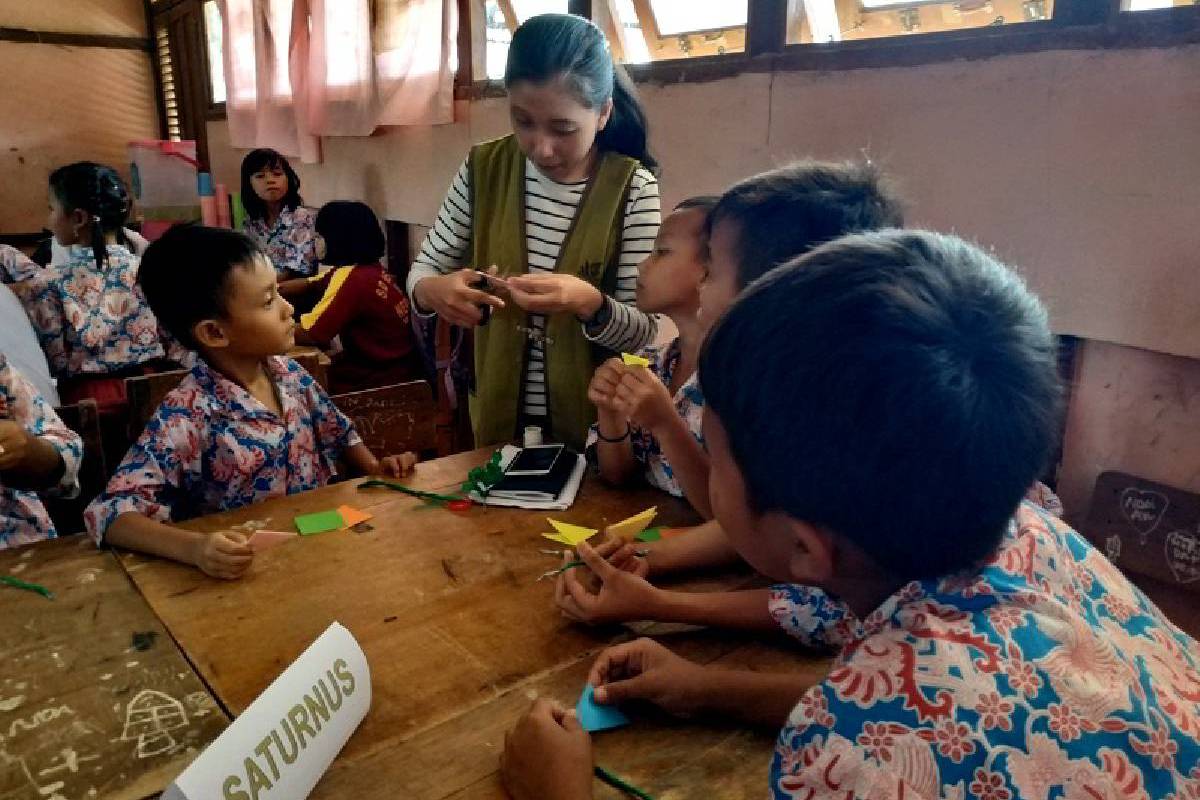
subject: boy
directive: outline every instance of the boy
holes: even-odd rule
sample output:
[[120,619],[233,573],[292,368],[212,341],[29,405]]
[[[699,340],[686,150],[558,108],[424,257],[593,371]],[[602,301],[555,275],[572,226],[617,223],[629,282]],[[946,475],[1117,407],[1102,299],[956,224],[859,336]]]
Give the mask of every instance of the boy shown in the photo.
[[[828,678],[802,693],[779,737],[770,775],[773,798],[1183,798],[1200,791],[1200,650],[1081,536],[1023,497],[1050,455],[1062,399],[1045,311],[1013,273],[958,239],[921,232],[889,231],[848,237],[818,249],[751,287],[716,327],[701,355],[700,374],[722,376],[708,388],[704,427],[712,459],[711,490],[715,513],[737,552],[761,572],[792,584],[811,584],[843,599],[854,618],[829,626],[823,606],[786,587],[776,601],[777,619],[793,636],[839,648]],[[648,639],[603,652],[589,676],[598,702],[666,701],[674,712],[723,711],[761,721],[775,720],[786,698],[739,674],[693,665]],[[544,700],[517,726],[501,763],[505,780],[519,798],[590,798],[590,745],[570,713]],[[618,572],[584,545],[580,551],[605,581]],[[530,770],[533,745],[540,763],[558,763],[554,772]],[[768,356],[750,363],[746,351]]]
[[612,484],[623,485],[640,473],[652,485],[677,497],[707,495],[707,458],[704,454],[700,421],[703,399],[698,386],[692,379],[703,333],[698,320],[699,288],[706,272],[706,216],[718,199],[714,197],[696,197],[681,202],[661,224],[652,253],[640,263],[637,285],[637,308],[649,314],[666,314],[673,322],[679,335],[666,346],[651,345],[639,353],[650,362],[648,367],[626,365],[621,358],[613,358],[598,367],[589,386],[588,397],[597,407],[598,422],[589,430],[588,447],[594,446],[600,474]]
[[144,551],[194,565],[213,577],[236,578],[249,566],[253,555],[245,536],[229,532],[202,534],[171,526],[173,522],[323,486],[336,476],[339,459],[357,474],[399,474],[410,469],[417,459],[410,453],[377,460],[362,443],[349,421],[301,366],[281,355],[293,345],[292,307],[277,293],[275,270],[249,236],[232,231],[191,225],[174,227],[148,249],[137,276],[153,312],[170,333],[201,356],[180,386],[168,394],[102,493],[84,512],[89,531],[98,542]]
[[66,426],[32,384],[8,363],[4,353],[0,352],[0,550],[57,536],[55,528],[44,506],[33,490],[55,488],[66,496],[75,496],[79,491],[78,474],[83,452],[81,437]]

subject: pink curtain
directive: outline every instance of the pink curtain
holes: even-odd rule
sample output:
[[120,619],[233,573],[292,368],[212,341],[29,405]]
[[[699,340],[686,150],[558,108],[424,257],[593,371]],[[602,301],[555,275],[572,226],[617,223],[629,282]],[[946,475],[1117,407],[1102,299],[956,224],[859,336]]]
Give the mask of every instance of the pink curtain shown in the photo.
[[238,147],[270,147],[308,163],[320,161],[319,141],[299,119],[289,66],[293,46],[307,47],[306,30],[295,31],[292,0],[220,0],[224,30],[227,113],[231,143]]
[[241,147],[272,147],[304,161],[319,161],[319,136],[366,136],[381,125],[432,125],[452,122],[458,20],[455,0],[220,0],[224,28],[228,118],[232,144]]

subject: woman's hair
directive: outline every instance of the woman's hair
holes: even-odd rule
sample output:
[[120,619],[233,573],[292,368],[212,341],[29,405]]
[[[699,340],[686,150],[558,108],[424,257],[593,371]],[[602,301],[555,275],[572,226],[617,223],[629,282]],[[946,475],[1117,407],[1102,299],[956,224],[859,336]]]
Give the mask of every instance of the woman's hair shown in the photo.
[[244,157],[241,167],[241,183],[240,194],[243,206],[248,216],[254,219],[263,219],[266,215],[266,204],[255,192],[251,184],[251,177],[256,173],[266,168],[281,169],[286,175],[288,182],[288,190],[283,199],[283,207],[292,211],[303,204],[299,191],[300,187],[300,179],[285,157],[273,149],[263,148],[253,150]]
[[124,241],[123,227],[128,218],[131,202],[126,188],[117,172],[111,168],[94,162],[83,161],[70,164],[57,169],[49,176],[49,187],[66,213],[81,210],[89,215],[91,226],[91,244],[98,269],[102,269],[107,260],[106,233],[117,233],[119,241]]
[[322,262],[332,266],[371,264],[381,261],[386,249],[386,242],[377,217],[366,204],[356,201],[333,201],[322,206],[315,219],[315,231],[325,241],[325,253]]
[[544,14],[530,18],[515,31],[509,50],[504,80],[507,88],[520,81],[542,83],[561,78],[578,101],[590,109],[599,109],[611,97],[614,109],[605,128],[597,134],[596,142],[599,150],[616,152],[634,158],[653,172],[659,165],[648,150],[646,116],[636,96],[632,83],[623,69],[614,63],[602,32],[591,22],[578,16],[565,14]]

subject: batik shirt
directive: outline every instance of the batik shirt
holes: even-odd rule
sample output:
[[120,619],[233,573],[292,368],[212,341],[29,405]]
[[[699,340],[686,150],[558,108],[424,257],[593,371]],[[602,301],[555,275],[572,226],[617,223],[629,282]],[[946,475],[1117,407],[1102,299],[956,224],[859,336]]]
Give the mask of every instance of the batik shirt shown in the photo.
[[88,530],[99,542],[112,521],[125,512],[137,512],[164,524],[236,508],[271,498],[325,486],[336,474],[336,461],[344,450],[362,442],[349,419],[336,408],[328,396],[305,370],[289,358],[272,356],[265,364],[277,388],[283,416],[276,415],[247,391],[198,359],[186,379],[167,395],[110,480],[104,492],[89,505],[84,516]]
[[29,279],[42,270],[41,266],[27,257],[19,250],[9,245],[0,245],[0,283],[8,284],[25,281]]
[[839,650],[827,679],[805,692],[778,738],[771,774],[771,798],[868,798],[1028,800],[1200,799],[1200,651],[1195,641],[1175,627],[1105,557],[1055,516],[1025,501],[1017,513],[994,556],[982,569],[906,585],[861,622],[818,590],[780,586],[772,590],[771,611],[784,628],[808,645],[834,646]]
[[261,245],[281,278],[290,273],[303,276],[311,276],[317,272],[318,259],[316,253],[315,210],[302,206],[292,209],[283,209],[273,226],[268,228],[265,219],[246,218],[243,230]]
[[[56,491],[65,496],[73,496],[79,491],[78,474],[83,452],[82,440],[79,435],[67,428],[51,407],[22,375],[8,364],[7,359],[0,352],[0,420],[15,422],[43,441],[49,443],[61,456],[64,466]],[[56,531],[41,500],[35,493],[6,487],[0,478],[0,549],[56,537]]]
[[73,377],[84,374],[102,375],[120,371],[164,356],[156,319],[136,282],[138,258],[122,245],[108,245],[107,262],[102,270],[97,268],[91,247],[73,245],[66,265],[39,270],[22,284],[14,286],[25,307],[54,375],[58,377]]
[[[647,430],[631,424],[630,437],[633,457],[643,468],[646,481],[651,485],[677,497],[683,497],[684,493],[677,481],[672,467],[663,453],[657,439]],[[674,404],[677,412],[696,441],[703,447],[702,418],[704,401],[697,374],[693,374],[675,393]],[[649,368],[666,386],[670,386],[682,357],[678,337],[666,346],[651,345],[641,350],[639,354],[650,361]],[[586,446],[590,449],[599,441],[597,424],[592,424]]]

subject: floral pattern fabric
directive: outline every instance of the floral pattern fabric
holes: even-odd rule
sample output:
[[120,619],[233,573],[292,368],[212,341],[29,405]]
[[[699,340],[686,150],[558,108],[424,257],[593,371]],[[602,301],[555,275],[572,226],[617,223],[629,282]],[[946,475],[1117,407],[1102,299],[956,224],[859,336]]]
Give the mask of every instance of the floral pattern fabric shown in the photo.
[[198,359],[183,383],[167,395],[110,480],[104,492],[89,505],[84,516],[89,531],[99,543],[110,524],[123,513],[136,512],[165,523],[241,507],[276,496],[292,494],[326,485],[336,474],[336,461],[344,450],[362,442],[349,419],[337,409],[315,380],[295,360],[274,356],[265,363],[277,387],[283,417],[272,412],[245,390]]
[[41,266],[27,257],[21,251],[10,245],[0,245],[0,283],[9,284],[29,280],[42,270]]
[[877,798],[1023,800],[1179,800],[1200,798],[1200,647],[1173,624],[1098,551],[1051,513],[1025,501],[995,554],[981,570],[906,585],[860,622],[819,591],[787,586],[772,589],[772,612],[788,631],[806,642],[837,646],[839,651],[828,677],[805,693],[778,738],[771,776],[771,798]]
[[294,275],[311,276],[316,274],[318,265],[315,225],[316,212],[309,207],[299,206],[294,209],[283,209],[273,226],[268,228],[265,219],[246,218],[243,230],[261,245],[281,278]]
[[[4,355],[0,352],[0,420],[15,422],[40,439],[52,445],[62,458],[64,466],[56,491],[65,496],[73,496],[79,492],[78,476],[83,450],[81,437],[65,425],[46,401],[26,379],[8,363]],[[54,537],[58,534],[42,502],[34,492],[9,488],[0,481],[0,549],[26,544]]]
[[123,246],[110,244],[103,270],[97,269],[91,248],[75,245],[70,249],[70,258],[66,265],[39,270],[23,283],[13,286],[25,307],[54,375],[58,377],[108,374],[164,357],[157,321],[136,282],[139,259]]
[[[656,438],[648,431],[636,426],[631,426],[630,437],[633,457],[643,467],[646,481],[651,485],[676,497],[684,496],[669,462],[664,455]],[[702,418],[704,401],[697,374],[692,374],[673,396],[676,410],[697,442],[703,447],[705,442],[702,431]],[[678,337],[665,346],[651,344],[638,353],[650,361],[649,369],[668,387],[671,383],[682,356]],[[590,449],[598,442],[598,426],[594,423],[590,428],[586,447]]]

